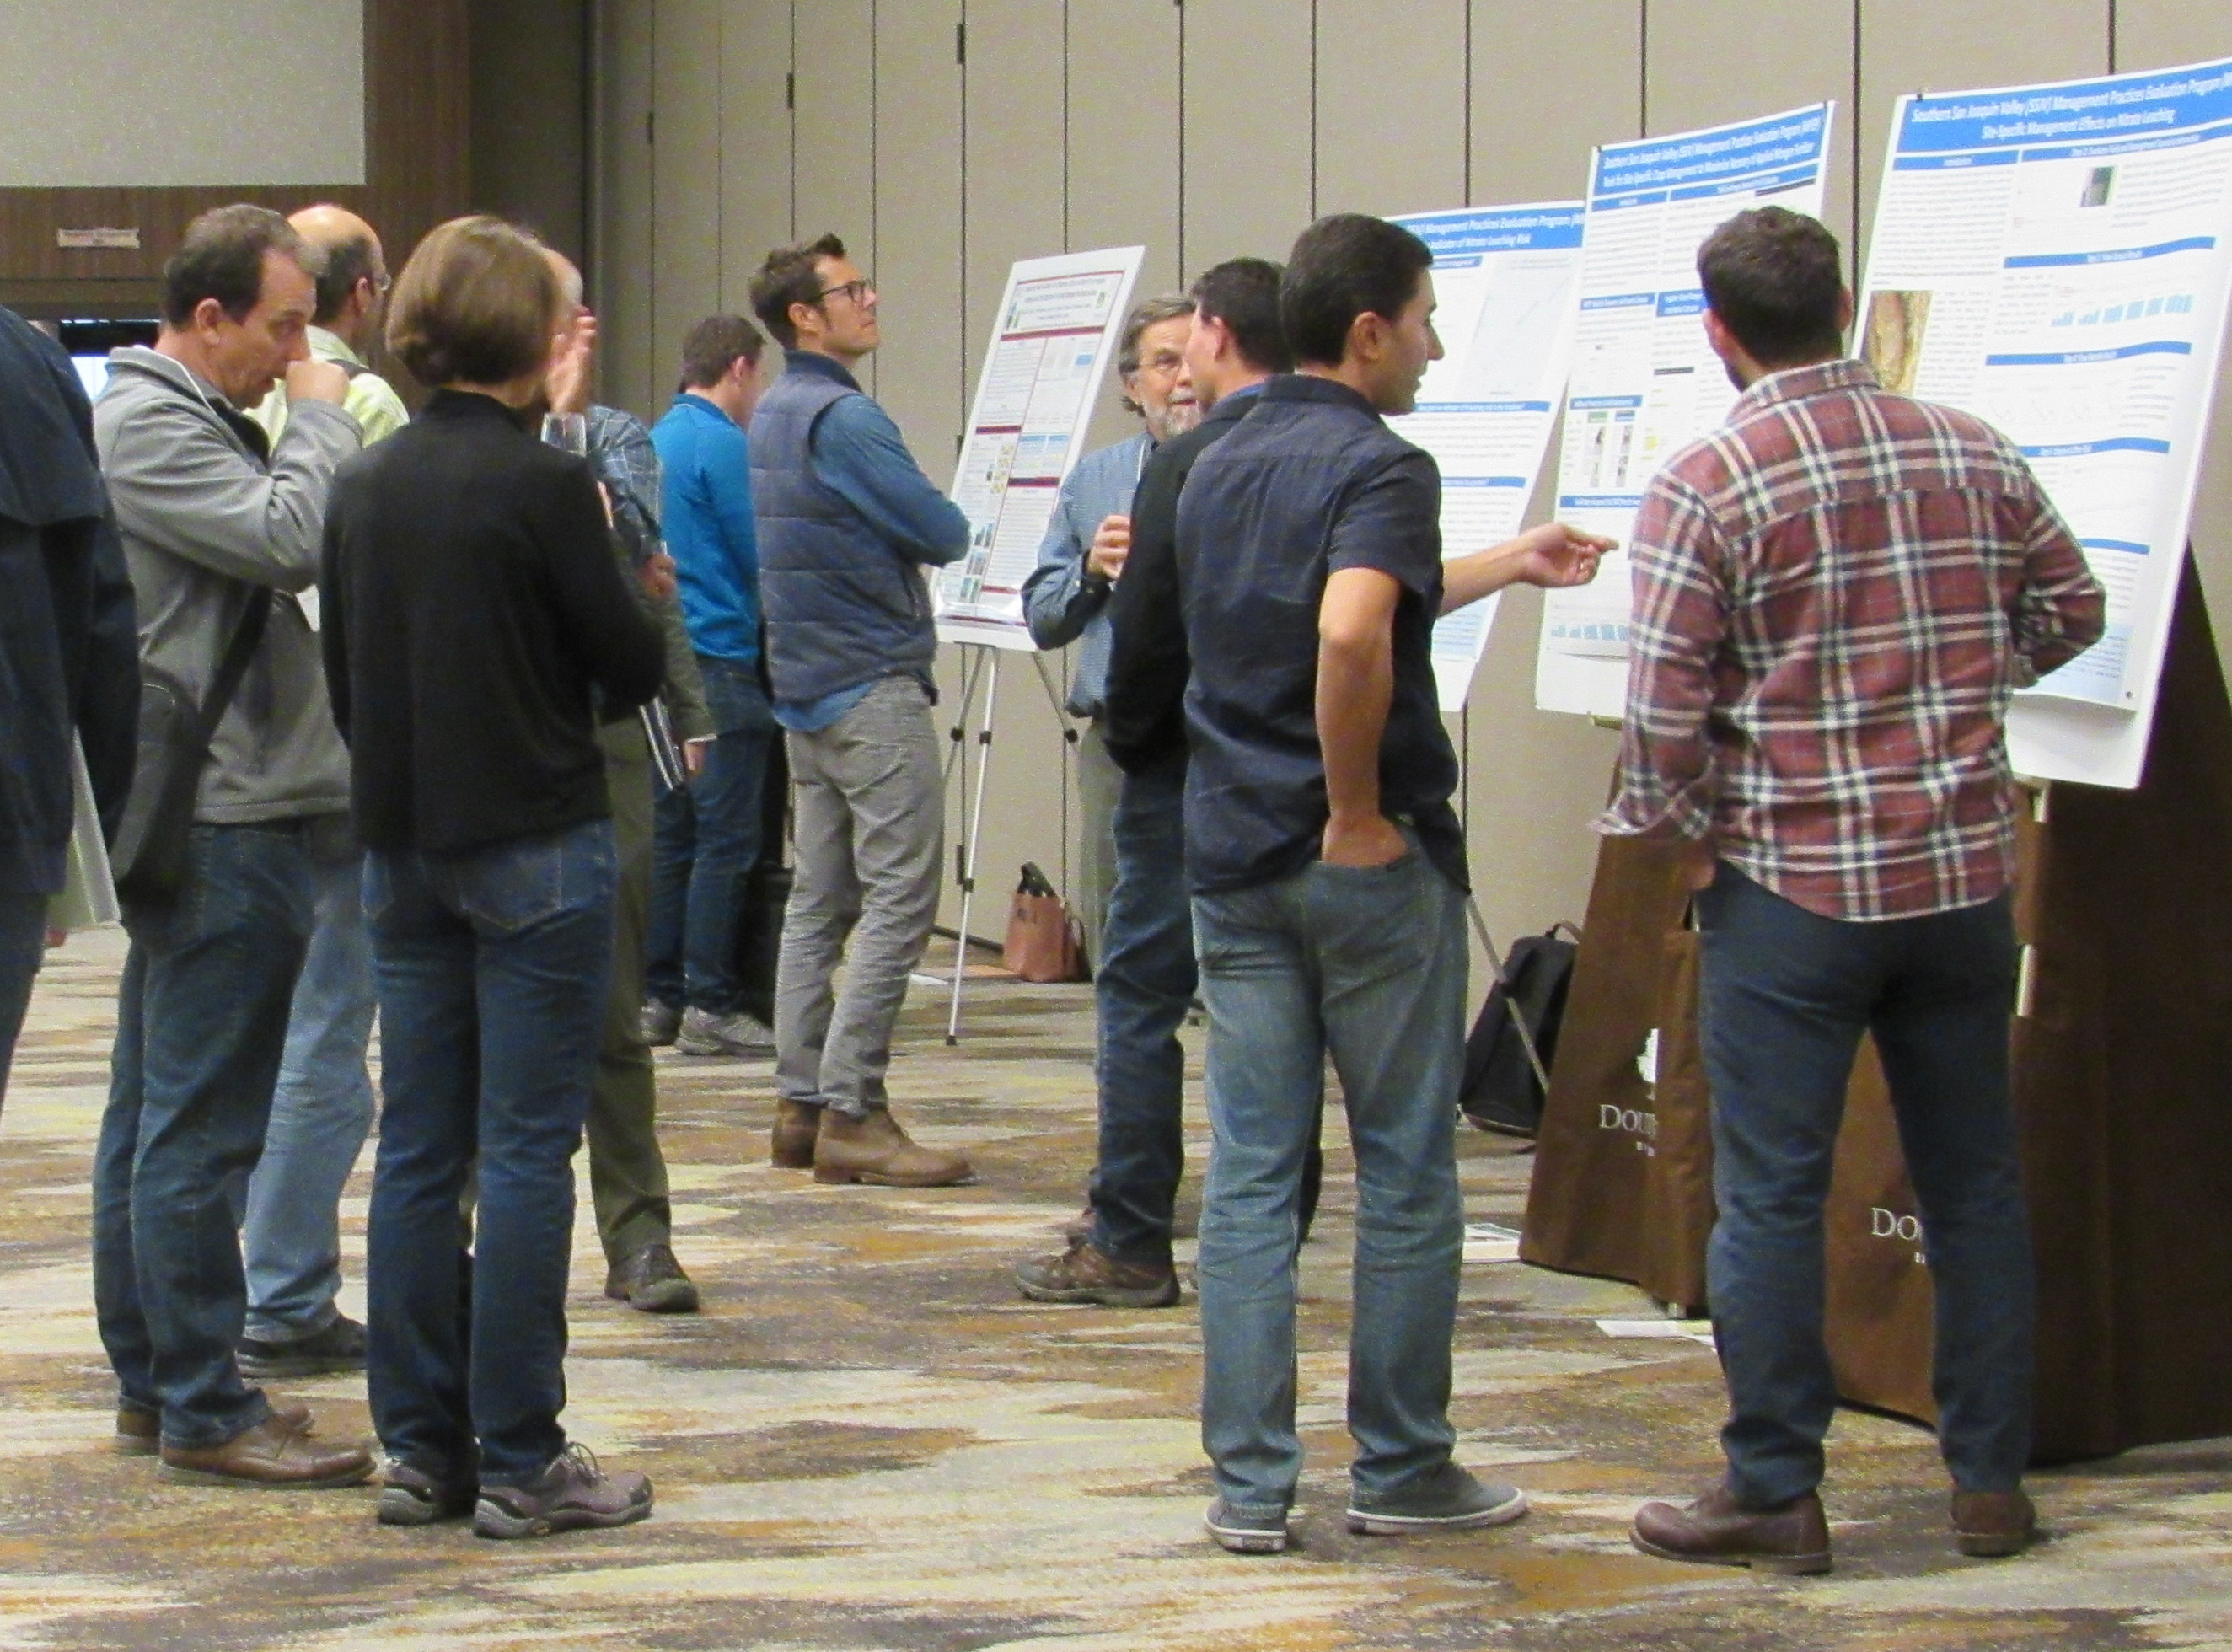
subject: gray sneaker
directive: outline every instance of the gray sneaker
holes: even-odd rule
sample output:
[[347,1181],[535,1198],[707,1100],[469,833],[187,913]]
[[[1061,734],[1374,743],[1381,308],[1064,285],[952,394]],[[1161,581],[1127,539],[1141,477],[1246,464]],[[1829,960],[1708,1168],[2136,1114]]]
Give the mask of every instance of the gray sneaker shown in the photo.
[[631,1471],[606,1474],[587,1448],[577,1443],[568,1447],[532,1480],[519,1487],[482,1485],[471,1528],[477,1536],[494,1539],[529,1538],[569,1530],[612,1527],[643,1520],[652,1512],[652,1488],[645,1475]]
[[425,1526],[472,1513],[477,1505],[477,1487],[471,1475],[434,1472],[407,1463],[391,1460],[384,1471],[382,1488],[377,1503],[376,1519],[382,1525],[412,1526]]
[[692,1006],[684,1013],[672,1044],[678,1053],[698,1056],[765,1056],[774,1053],[774,1034],[765,1024],[743,1011],[718,1015]]
[[1286,1513],[1266,1514],[1236,1511],[1220,1497],[1210,1503],[1204,1520],[1204,1528],[1223,1549],[1235,1553],[1265,1554],[1282,1552],[1289,1544]]
[[1394,1535],[1493,1526],[1518,1519],[1528,1511],[1526,1495],[1515,1487],[1481,1483],[1470,1472],[1453,1463],[1446,1463],[1433,1476],[1389,1498],[1367,1500],[1353,1494],[1346,1513],[1349,1531],[1359,1534]]
[[642,1007],[640,1014],[640,1034],[644,1044],[652,1047],[663,1047],[675,1043],[683,1013],[679,1007],[656,999],[647,999]]

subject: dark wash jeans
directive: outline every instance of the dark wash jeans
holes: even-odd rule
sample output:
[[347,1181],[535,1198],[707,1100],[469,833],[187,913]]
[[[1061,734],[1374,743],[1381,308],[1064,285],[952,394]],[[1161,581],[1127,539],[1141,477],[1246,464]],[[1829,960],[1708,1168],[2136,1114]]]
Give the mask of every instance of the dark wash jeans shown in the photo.
[[706,750],[703,770],[684,788],[666,791],[659,798],[647,989],[650,996],[676,1007],[692,1006],[719,1015],[741,1008],[742,986],[736,975],[736,930],[750,876],[762,852],[762,793],[777,729],[756,665],[700,654],[697,658],[717,735]]
[[[373,942],[383,1031],[383,1109],[368,1234],[368,1389],[375,1428],[389,1454],[435,1474],[469,1474],[477,1454],[483,1482],[514,1486],[535,1477],[563,1448],[565,1307],[575,1197],[571,1158],[581,1143],[612,959],[615,868],[611,822],[602,820],[451,857],[374,851],[367,856],[363,895]],[[459,1199],[477,1155],[477,1202],[470,1261],[460,1240]]]
[[50,899],[46,894],[0,892],[0,1102],[4,1098],[14,1049],[27,1009],[34,980],[43,957],[46,922]]
[[1102,955],[1095,972],[1098,1028],[1099,1140],[1090,1195],[1094,1215],[1093,1244],[1105,1254],[1128,1261],[1163,1267],[1171,1263],[1174,1199],[1184,1166],[1182,1118],[1184,1053],[1177,1036],[1198,983],[1184,860],[1184,762],[1182,758],[1166,767],[1124,775],[1113,818],[1116,873],[1102,932]]
[[1353,1494],[1372,1502],[1398,1498],[1449,1462],[1455,1436],[1447,1414],[1464,1221],[1454,1151],[1468,967],[1463,896],[1416,845],[1386,867],[1350,870],[1316,862],[1276,883],[1194,897],[1202,990],[1210,1017],[1206,1085],[1213,1145],[1200,1230],[1198,1278],[1204,1347],[1203,1436],[1221,1496],[1240,1512],[1276,1517],[1290,1506],[1303,1460],[1295,1422],[1295,1258],[1305,1157],[1318,1127],[1326,1053],[1340,1073],[1357,1163],[1356,1245],[1347,1417],[1359,1451],[1351,1472]]
[[197,825],[191,829],[187,884],[174,903],[125,912],[132,942],[120,986],[110,1097],[104,1114],[94,1173],[94,1276],[99,1330],[127,1404],[160,1411],[163,1441],[185,1448],[215,1446],[261,1422],[269,1413],[263,1392],[243,1383],[234,1361],[247,1303],[234,1200],[262,1153],[295,986],[314,923],[315,879],[307,820],[252,825]]
[[1710,1246],[1708,1286],[1732,1411],[1723,1434],[1732,1493],[1746,1507],[1769,1508],[1814,1489],[1823,1475],[1823,1444],[1837,1398],[1823,1337],[1823,1211],[1850,1073],[1862,1033],[1872,1032],[1882,1059],[1908,1169],[1917,1196],[1937,1300],[1934,1378],[1942,1451],[1957,1489],[1995,1492],[2016,1487],[2028,1455],[2034,1379],[2034,1277],[2008,1087],[2009,1026],[2016,956],[2008,897],[1943,913],[1884,922],[1842,922],[1789,903],[1725,863],[1696,904],[1703,938],[1702,1033],[1711,1094],[1717,1221]]

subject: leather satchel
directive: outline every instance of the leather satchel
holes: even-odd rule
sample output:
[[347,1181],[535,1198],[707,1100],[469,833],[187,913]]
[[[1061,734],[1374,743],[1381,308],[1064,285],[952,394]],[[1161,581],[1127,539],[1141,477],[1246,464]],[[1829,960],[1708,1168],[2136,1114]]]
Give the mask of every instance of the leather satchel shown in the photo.
[[1081,934],[1061,898],[1035,865],[1026,865],[1011,904],[1003,956],[1003,965],[1021,980],[1035,982],[1070,981],[1083,979]]
[[229,640],[206,696],[198,707],[185,684],[166,671],[142,662],[135,774],[111,855],[117,896],[127,904],[144,907],[165,905],[176,899],[188,881],[190,836],[199,787],[214,735],[263,636],[271,606],[271,593],[259,586]]

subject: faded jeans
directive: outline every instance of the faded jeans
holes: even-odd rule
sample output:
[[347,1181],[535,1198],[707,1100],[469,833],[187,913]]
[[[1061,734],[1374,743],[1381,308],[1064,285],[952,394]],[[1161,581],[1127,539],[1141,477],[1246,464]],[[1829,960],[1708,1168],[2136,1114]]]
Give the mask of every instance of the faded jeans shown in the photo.
[[782,939],[775,1007],[776,1087],[786,1101],[832,1107],[855,1119],[886,1105],[891,1040],[912,974],[927,946],[938,903],[943,852],[943,784],[938,740],[925,690],[911,677],[886,677],[826,729],[788,734],[795,820],[794,883]]
[[1195,930],[1208,1023],[1207,1092],[1212,1143],[1200,1230],[1198,1275],[1204,1344],[1203,1437],[1220,1494],[1236,1513],[1277,1518],[1291,1505],[1303,1459],[1295,1424],[1295,1257],[1304,1159],[1319,1118],[1324,1057],[1330,1051],[1345,1096],[1357,1168],[1356,1247],[1346,1416],[1359,1449],[1351,1476],[1355,1496],[1384,1502],[1435,1474],[1450,1458],[1451,1343],[1463,1246],[1463,1205],[1455,1163],[1455,1121],[1462,1066],[1467,962],[1463,895],[1416,847],[1386,867],[1348,870],[1316,862],[1275,883],[1194,897]]
[[2008,897],[1925,917],[1868,923],[1839,921],[1798,907],[1725,864],[1696,904],[1703,940],[1701,1029],[1711,1095],[1717,1220],[1708,1251],[1708,1288],[1732,1413],[1722,1434],[1733,1494],[1747,1508],[1775,1507],[1817,1487],[1837,1390],[1823,1338],[1824,1211],[1847,1086],[1862,1033],[1874,1033],[1922,1219],[1936,1295],[1935,1390],[1941,1449],[1958,1489],[1996,1492],[2017,1486],[2028,1454],[2034,1365],[2034,1275],[2009,1094],[2009,1033],[2016,956]]

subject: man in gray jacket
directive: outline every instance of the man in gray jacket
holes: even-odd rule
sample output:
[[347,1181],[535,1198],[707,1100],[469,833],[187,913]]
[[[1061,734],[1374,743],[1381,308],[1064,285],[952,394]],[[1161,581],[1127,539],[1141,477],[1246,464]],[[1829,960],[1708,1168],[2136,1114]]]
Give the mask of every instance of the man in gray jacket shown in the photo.
[[[343,407],[347,373],[307,352],[317,256],[277,213],[243,204],[197,217],[165,269],[164,327],[154,347],[120,350],[94,415],[94,432],[138,602],[142,668],[162,671],[198,700],[207,696],[230,642],[260,609],[262,636],[217,729],[200,781],[184,889],[160,904],[127,904],[131,946],[121,985],[112,1085],[94,1168],[94,1283],[101,1334],[120,1383],[119,1448],[159,1454],[165,1479],[315,1487],[357,1484],[372,1470],[367,1453],[313,1440],[306,1408],[274,1406],[243,1381],[234,1361],[246,1303],[234,1202],[261,1153],[296,981],[314,921],[315,843],[348,808],[348,768],[327,703],[319,641],[297,594],[315,584],[327,496],[336,467],[361,447],[361,427]],[[292,411],[276,446],[246,414],[283,378]]]

